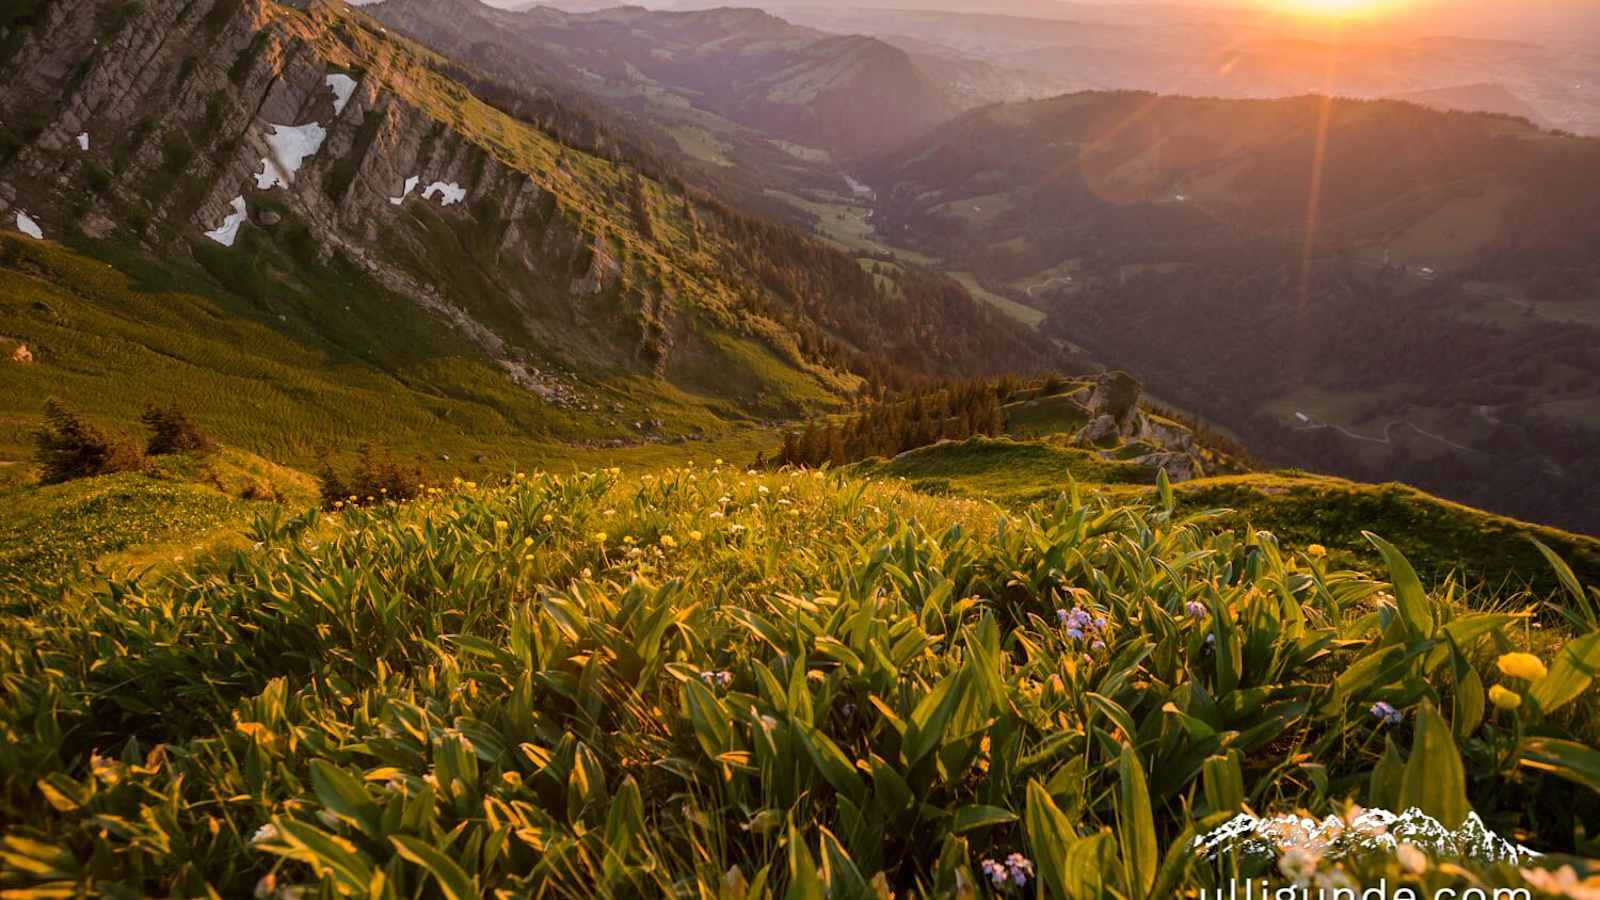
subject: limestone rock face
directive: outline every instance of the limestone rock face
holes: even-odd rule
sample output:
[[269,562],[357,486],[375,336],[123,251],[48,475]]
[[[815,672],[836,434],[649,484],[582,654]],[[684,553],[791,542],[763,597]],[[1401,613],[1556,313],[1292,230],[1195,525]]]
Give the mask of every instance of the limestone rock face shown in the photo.
[[[622,282],[622,265],[577,201],[553,189],[565,175],[509,164],[510,156],[410,100],[408,76],[381,65],[364,67],[343,44],[346,28],[335,0],[277,3],[266,0],[42,0],[39,12],[6,39],[13,52],[0,62],[0,121],[25,143],[0,166],[0,219],[24,209],[51,233],[73,232],[133,244],[150,253],[177,258],[220,243],[236,254],[250,241],[309,241],[323,261],[341,255],[365,271],[381,288],[437,314],[534,393],[548,400],[568,394],[539,362],[559,334],[562,353],[578,343],[587,356],[638,366],[637,348],[597,322],[585,302]],[[246,208],[228,233],[239,199]],[[623,297],[622,310],[647,306]]]
[[1175,483],[1204,477],[1204,471],[1199,460],[1193,454],[1182,452],[1157,452],[1138,457],[1134,461],[1153,470],[1165,470],[1170,482]]

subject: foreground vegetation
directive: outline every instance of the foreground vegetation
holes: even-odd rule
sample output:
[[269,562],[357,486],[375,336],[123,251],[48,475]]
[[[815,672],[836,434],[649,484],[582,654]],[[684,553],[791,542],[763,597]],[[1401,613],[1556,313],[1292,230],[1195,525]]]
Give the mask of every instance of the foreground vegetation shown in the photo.
[[[1348,814],[1348,804],[1423,811],[1453,829],[1473,809],[1493,831],[1541,852],[1593,854],[1600,786],[1594,667],[1600,664],[1596,596],[1565,576],[1560,600],[1526,607],[1425,589],[1402,554],[1376,537],[1385,574],[1333,570],[1317,546],[1291,554],[1267,533],[1231,530],[1209,513],[1180,514],[1164,484],[1152,504],[1066,495],[1027,514],[836,476],[687,467],[636,477],[615,471],[457,484],[418,502],[257,519],[251,551],[177,575],[14,606],[0,625],[0,886],[36,895],[405,896],[757,896],[1012,895],[1161,897],[1235,872],[1288,873],[1275,858],[1194,859],[1192,839],[1243,810]],[[1373,854],[1339,860],[1280,845],[1296,876],[1321,883],[1516,884],[1566,860],[1500,861]]]

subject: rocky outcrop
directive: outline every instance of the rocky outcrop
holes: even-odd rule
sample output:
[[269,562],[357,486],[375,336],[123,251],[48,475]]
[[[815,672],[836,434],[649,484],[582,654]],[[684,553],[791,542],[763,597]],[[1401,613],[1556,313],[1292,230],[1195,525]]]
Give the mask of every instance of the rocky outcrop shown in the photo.
[[416,87],[388,58],[362,59],[343,42],[347,24],[322,0],[291,10],[268,0],[46,0],[36,14],[3,39],[16,50],[0,64],[0,122],[19,147],[0,159],[0,216],[24,208],[52,234],[73,233],[137,243],[158,255],[212,253],[211,240],[242,254],[250,241],[298,241],[326,261],[341,255],[386,290],[440,315],[534,394],[557,400],[570,393],[545,372],[570,349],[632,365],[634,345],[599,327],[581,303],[619,285],[623,266],[588,217],[548,186],[561,175],[510,165],[507,154],[407,98]]
[[[1092,385],[1085,406],[1092,418],[1073,435],[1072,443],[1091,448],[1115,448],[1131,442],[1137,442],[1161,449],[1134,457],[1132,461],[1150,468],[1166,471],[1169,481],[1178,482],[1203,477],[1205,473],[1200,450],[1191,431],[1177,424],[1149,414],[1139,407],[1143,389],[1139,382],[1126,373],[1118,371],[1100,375]],[[1109,459],[1117,458],[1107,449],[1103,454]]]

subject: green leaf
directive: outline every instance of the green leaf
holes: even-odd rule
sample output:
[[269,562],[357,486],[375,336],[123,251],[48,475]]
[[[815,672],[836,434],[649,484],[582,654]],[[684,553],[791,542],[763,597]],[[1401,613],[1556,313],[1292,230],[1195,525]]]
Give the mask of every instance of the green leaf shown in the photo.
[[1070,890],[1073,880],[1069,873],[1068,852],[1078,838],[1070,823],[1042,785],[1035,781],[1030,781],[1027,788],[1024,822],[1030,857],[1034,860],[1040,880],[1057,900],[1079,900],[1079,896]]
[[1117,809],[1118,836],[1130,891],[1136,897],[1147,897],[1152,889],[1160,862],[1159,849],[1145,774],[1137,753],[1130,744],[1124,744],[1118,764]]
[[925,756],[939,745],[947,727],[963,699],[967,683],[967,669],[948,676],[920,700],[910,717],[903,747],[908,767],[914,766]]
[[1550,738],[1527,738],[1519,747],[1519,764],[1525,767],[1551,773],[1600,793],[1600,750],[1575,742]]
[[697,739],[707,756],[714,760],[732,748],[731,716],[712,692],[697,680],[689,680],[683,686],[687,709]]
[[1558,651],[1549,668],[1548,674],[1529,689],[1526,695],[1544,715],[1548,715],[1579,696],[1588,688],[1600,671],[1600,631],[1568,642]]
[[1575,609],[1569,610],[1562,608],[1562,614],[1583,631],[1591,631],[1600,630],[1600,615],[1580,584],[1575,574],[1565,561],[1550,548],[1535,538],[1528,538],[1542,554],[1555,572],[1564,589],[1573,598]]
[[816,863],[791,819],[789,823],[787,840],[788,848],[788,885],[784,900],[825,900],[826,895]]
[[859,774],[834,741],[813,726],[797,720],[790,720],[807,752],[825,779],[838,792],[858,802],[865,796],[866,788]]
[[413,837],[393,834],[389,839],[403,858],[424,868],[436,881],[447,900],[468,900],[479,896],[476,880],[472,878],[451,858],[428,843]]
[[1453,736],[1458,742],[1463,742],[1474,733],[1482,722],[1486,709],[1485,700],[1486,694],[1481,678],[1451,639],[1450,645],[1455,690],[1452,700],[1452,712],[1451,723]]
[[1454,829],[1461,826],[1471,809],[1467,800],[1464,768],[1453,736],[1449,728],[1431,703],[1424,702],[1419,709],[1412,749],[1404,771],[1399,809],[1415,807],[1436,819],[1447,828]]
[[367,793],[361,781],[341,768],[319,758],[310,763],[313,788],[319,800],[329,811],[359,828],[370,837],[381,840],[383,833],[381,823],[382,811]]
[[1434,629],[1432,610],[1420,580],[1411,564],[1396,547],[1371,532],[1363,532],[1364,536],[1377,547],[1384,558],[1394,587],[1400,619],[1403,624],[1408,641],[1418,641],[1432,636]]
[[1202,785],[1209,810],[1214,813],[1236,812],[1242,809],[1246,798],[1242,765],[1242,756],[1236,749],[1223,756],[1213,756],[1205,760],[1202,767]]
[[953,816],[950,831],[956,835],[975,829],[1015,822],[1019,818],[1016,814],[1003,808],[984,805],[968,805],[957,809]]
[[1369,781],[1368,807],[1391,809],[1401,808],[1401,797],[1404,780],[1405,765],[1392,739],[1386,737],[1384,751],[1372,772]]

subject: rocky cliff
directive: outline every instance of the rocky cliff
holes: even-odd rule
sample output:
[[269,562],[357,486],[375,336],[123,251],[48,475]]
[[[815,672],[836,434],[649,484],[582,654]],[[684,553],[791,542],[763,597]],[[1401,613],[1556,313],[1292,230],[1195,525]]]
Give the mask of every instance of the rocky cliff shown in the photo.
[[265,0],[52,0],[7,24],[0,35],[0,224],[30,222],[43,238],[132,244],[169,260],[194,258],[212,270],[248,264],[290,284],[324,268],[369,281],[396,298],[422,305],[459,329],[519,382],[554,401],[563,394],[554,370],[581,366],[662,370],[674,343],[694,331],[680,316],[687,301],[718,325],[734,324],[726,303],[736,292],[639,232],[639,209],[657,210],[656,233],[678,234],[670,216],[685,205],[612,162],[570,151],[538,130],[493,109],[442,75],[444,61],[338,4],[317,0],[301,8]]

